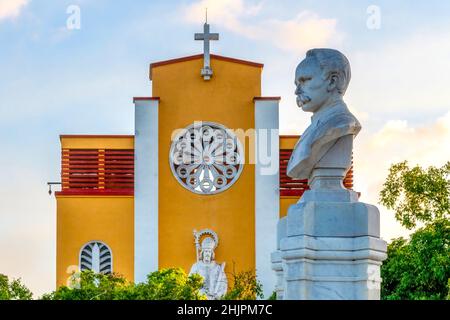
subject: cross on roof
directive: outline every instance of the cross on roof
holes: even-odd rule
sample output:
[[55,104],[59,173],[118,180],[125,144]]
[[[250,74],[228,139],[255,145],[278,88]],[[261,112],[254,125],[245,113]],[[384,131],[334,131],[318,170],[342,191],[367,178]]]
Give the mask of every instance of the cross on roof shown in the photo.
[[204,66],[201,70],[201,74],[204,78],[204,80],[208,80],[212,77],[213,72],[210,65],[210,41],[213,40],[219,40],[219,34],[217,33],[210,33],[209,30],[209,24],[205,21],[204,28],[204,32],[202,33],[195,33],[195,40],[203,40],[204,44]]

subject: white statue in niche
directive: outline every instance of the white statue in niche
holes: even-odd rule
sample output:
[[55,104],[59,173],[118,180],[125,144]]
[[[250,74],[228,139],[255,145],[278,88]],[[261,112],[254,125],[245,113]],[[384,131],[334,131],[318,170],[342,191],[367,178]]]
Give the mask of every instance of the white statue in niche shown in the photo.
[[312,112],[311,124],[302,135],[293,152],[287,168],[287,175],[293,178],[302,179],[309,179],[312,189],[321,188],[332,189],[344,187],[341,184],[329,182],[325,183],[315,182],[317,177],[335,177],[335,182],[343,179],[351,164],[351,159],[354,137],[361,131],[361,126],[357,119],[349,110],[343,99],[351,78],[351,71],[349,61],[341,52],[333,49],[312,49],[307,52],[306,57],[297,67],[295,77],[297,104],[304,112]]
[[[221,298],[227,291],[227,278],[224,271],[225,267],[225,261],[221,264],[216,263],[214,259],[216,255],[214,251],[218,244],[218,239],[217,234],[213,231],[208,229],[198,232],[194,231],[197,256],[197,261],[191,268],[189,275],[194,274],[198,274],[203,277],[204,282],[201,291],[201,293],[205,294],[209,300],[213,300]],[[200,245],[200,239],[203,234],[207,236],[203,238]]]

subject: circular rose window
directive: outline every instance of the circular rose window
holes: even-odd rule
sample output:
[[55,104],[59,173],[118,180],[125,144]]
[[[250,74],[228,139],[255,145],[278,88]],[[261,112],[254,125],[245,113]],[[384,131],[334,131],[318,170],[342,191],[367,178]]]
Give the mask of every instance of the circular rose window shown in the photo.
[[243,169],[242,152],[242,147],[238,139],[232,132],[222,125],[210,122],[195,122],[177,134],[173,140],[170,152],[170,164],[173,174],[182,186],[195,193],[202,194],[214,194],[222,192],[229,188],[239,177]]

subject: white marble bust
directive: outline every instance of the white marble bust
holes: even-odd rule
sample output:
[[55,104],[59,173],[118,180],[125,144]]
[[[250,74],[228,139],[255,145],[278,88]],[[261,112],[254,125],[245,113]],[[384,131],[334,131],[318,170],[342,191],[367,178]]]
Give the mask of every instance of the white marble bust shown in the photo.
[[213,300],[221,298],[227,291],[227,278],[224,271],[225,267],[225,262],[221,264],[216,263],[214,259],[215,255],[214,251],[216,244],[213,238],[209,237],[205,237],[201,244],[201,249],[198,261],[192,265],[189,275],[194,274],[198,274],[203,277],[204,283],[200,292],[206,295],[209,300]]
[[343,54],[333,49],[313,49],[307,52],[306,57],[297,67],[295,77],[297,104],[303,111],[313,113],[310,126],[304,132],[295,147],[287,168],[287,176],[298,179],[306,179],[313,180],[314,172],[323,169],[322,173],[326,171],[325,175],[337,175],[342,180],[351,165],[351,157],[354,137],[359,133],[361,126],[357,119],[349,110],[343,99],[351,78],[351,71],[349,62]]

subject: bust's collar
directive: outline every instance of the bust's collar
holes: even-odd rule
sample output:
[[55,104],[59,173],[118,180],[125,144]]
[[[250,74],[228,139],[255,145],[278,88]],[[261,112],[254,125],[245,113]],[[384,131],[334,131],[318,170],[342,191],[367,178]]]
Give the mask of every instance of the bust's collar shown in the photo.
[[312,123],[319,121],[328,117],[332,114],[339,112],[349,112],[347,106],[344,101],[340,100],[332,104],[332,105],[322,109],[312,115],[311,120]]

